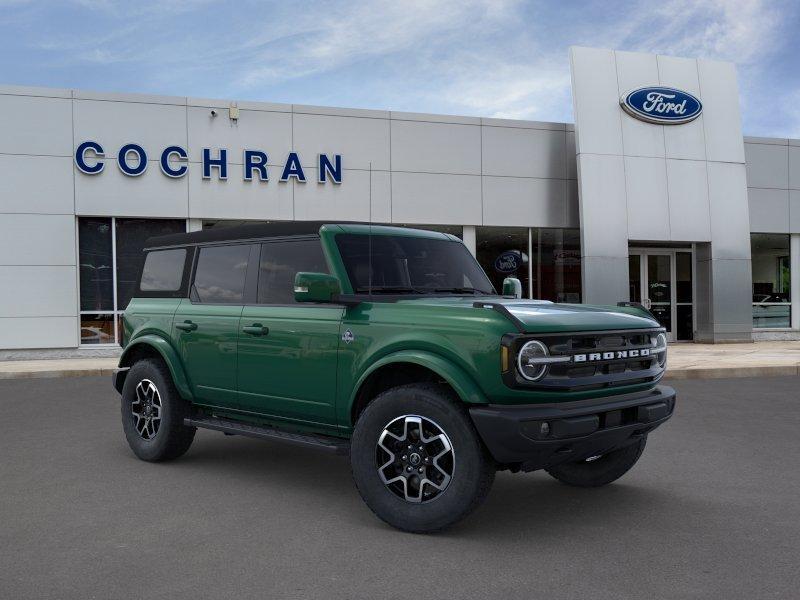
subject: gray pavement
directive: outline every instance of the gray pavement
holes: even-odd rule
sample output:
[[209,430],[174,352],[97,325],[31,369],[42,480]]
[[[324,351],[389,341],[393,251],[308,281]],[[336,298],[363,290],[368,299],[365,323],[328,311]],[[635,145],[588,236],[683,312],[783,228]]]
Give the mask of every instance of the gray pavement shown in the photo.
[[600,490],[578,490],[563,486],[542,473],[519,475],[500,473],[487,503],[467,521],[442,535],[420,536],[400,533],[379,522],[362,503],[352,483],[346,459],[295,447],[201,431],[184,459],[156,466],[136,460],[128,449],[121,432],[118,399],[107,377],[0,381],[0,598],[171,598],[503,598],[616,598],[800,598],[800,388],[798,377],[675,381],[681,401],[672,421],[653,434],[641,462],[619,482]]

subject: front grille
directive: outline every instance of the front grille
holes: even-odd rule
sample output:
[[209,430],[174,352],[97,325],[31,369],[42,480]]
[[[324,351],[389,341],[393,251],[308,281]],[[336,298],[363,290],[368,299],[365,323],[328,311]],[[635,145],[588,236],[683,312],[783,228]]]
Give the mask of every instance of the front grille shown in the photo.
[[[545,377],[533,384],[527,383],[518,373],[514,374],[516,383],[521,386],[560,390],[597,389],[657,381],[663,374],[664,370],[657,355],[645,357],[630,356],[630,352],[652,347],[654,337],[663,329],[605,332],[585,332],[569,334],[555,334],[525,335],[515,339],[513,345],[516,353],[528,340],[536,339],[547,345],[551,357],[567,356],[571,358],[570,362],[556,363],[551,364]],[[575,362],[575,356],[586,357],[580,362]]]

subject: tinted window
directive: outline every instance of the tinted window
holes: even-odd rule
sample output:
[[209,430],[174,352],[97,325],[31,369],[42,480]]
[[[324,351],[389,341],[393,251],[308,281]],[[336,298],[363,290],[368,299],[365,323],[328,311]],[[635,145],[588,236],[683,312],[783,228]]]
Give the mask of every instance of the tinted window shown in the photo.
[[297,272],[316,272],[329,273],[319,238],[314,240],[303,240],[267,243],[262,245],[260,263],[260,269],[258,289],[258,302],[264,304],[287,304],[294,303],[294,280]]
[[117,303],[119,311],[125,309],[133,294],[143,264],[144,256],[142,251],[148,238],[163,235],[185,232],[186,228],[185,220],[171,219],[123,219],[117,218],[115,222],[116,233]]
[[80,310],[85,311],[114,311],[113,284],[113,267],[111,218],[79,218],[79,226]]
[[186,249],[173,249],[148,252],[144,264],[140,286],[141,291],[155,291],[174,292],[180,290],[186,255]]
[[467,292],[472,290],[478,293],[490,294],[494,292],[490,282],[474,258],[462,243],[442,238],[424,238],[411,236],[343,234],[335,238],[351,283],[356,293],[394,293]]
[[205,247],[200,249],[194,280],[194,288],[200,301],[208,303],[242,303],[250,246],[246,245]]

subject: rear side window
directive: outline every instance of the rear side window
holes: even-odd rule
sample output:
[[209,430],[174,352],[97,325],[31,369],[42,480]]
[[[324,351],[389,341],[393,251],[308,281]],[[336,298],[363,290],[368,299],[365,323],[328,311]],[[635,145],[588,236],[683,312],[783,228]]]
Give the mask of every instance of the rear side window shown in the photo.
[[194,289],[200,302],[207,303],[225,303],[242,304],[250,247],[249,245],[231,245],[229,246],[220,246],[204,247],[200,249],[194,280]]
[[182,249],[161,250],[148,252],[144,264],[140,284],[140,290],[146,292],[176,292],[180,290],[182,281],[187,251]]
[[294,304],[294,280],[297,272],[317,272],[328,273],[328,269],[319,238],[306,240],[287,241],[264,243],[261,248],[258,290],[258,304]]

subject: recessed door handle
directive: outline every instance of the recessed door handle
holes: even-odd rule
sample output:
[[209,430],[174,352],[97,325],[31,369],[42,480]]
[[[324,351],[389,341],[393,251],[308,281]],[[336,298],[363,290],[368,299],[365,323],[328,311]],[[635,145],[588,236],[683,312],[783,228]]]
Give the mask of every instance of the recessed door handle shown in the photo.
[[183,331],[190,332],[196,330],[199,326],[197,324],[189,320],[185,320],[184,322],[175,323],[175,327]]
[[261,325],[261,324],[256,323],[249,326],[244,326],[242,329],[243,332],[251,335],[255,335],[259,336],[268,334],[269,330],[268,328]]

